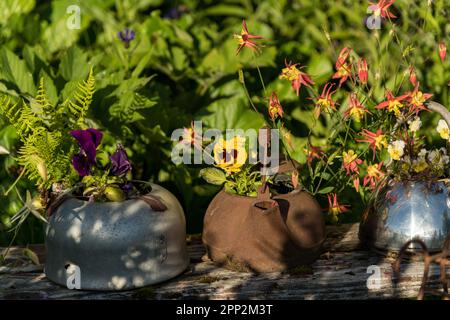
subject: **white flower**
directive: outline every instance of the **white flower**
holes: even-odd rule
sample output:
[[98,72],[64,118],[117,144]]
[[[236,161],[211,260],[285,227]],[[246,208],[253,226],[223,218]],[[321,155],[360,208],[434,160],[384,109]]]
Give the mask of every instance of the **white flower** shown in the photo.
[[413,132],[414,132],[418,131],[421,127],[422,123],[419,117],[415,117],[414,120],[412,120],[408,121],[410,131]]
[[423,158],[425,158],[428,151],[426,149],[422,148],[418,154],[418,157]]
[[405,142],[402,140],[397,140],[388,145],[388,152],[390,156],[393,160],[400,160],[404,153]]
[[437,131],[440,135],[442,139],[448,140],[450,137],[450,132],[447,124],[446,121],[442,120],[439,120],[438,125],[436,129]]
[[449,156],[447,156],[446,151],[447,150],[440,148],[442,149],[437,150],[437,149],[431,151],[428,156],[428,161],[433,164],[437,169],[442,168],[449,163]]

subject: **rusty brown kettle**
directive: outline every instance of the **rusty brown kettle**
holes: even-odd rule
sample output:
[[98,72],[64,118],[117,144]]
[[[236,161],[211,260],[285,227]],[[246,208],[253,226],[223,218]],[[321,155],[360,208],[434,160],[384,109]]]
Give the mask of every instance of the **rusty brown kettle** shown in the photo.
[[203,241],[206,247],[209,258],[219,265],[241,271],[264,272],[283,271],[314,262],[320,254],[322,245],[325,238],[325,227],[321,208],[315,199],[307,192],[297,189],[291,192],[270,197],[268,185],[264,182],[256,198],[227,193],[223,190],[217,194],[210,204],[204,218]]

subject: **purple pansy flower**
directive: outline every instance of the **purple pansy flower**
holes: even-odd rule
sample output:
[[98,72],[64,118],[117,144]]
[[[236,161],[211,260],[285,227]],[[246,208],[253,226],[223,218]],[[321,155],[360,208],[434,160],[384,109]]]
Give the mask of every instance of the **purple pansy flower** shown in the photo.
[[135,33],[132,29],[126,28],[122,31],[118,32],[118,36],[121,41],[125,44],[125,48],[129,48],[130,44],[130,43],[135,37]]
[[73,156],[72,161],[73,166],[80,176],[85,176],[90,174],[92,166],[96,164],[96,150],[101,142],[103,136],[102,132],[96,129],[91,128],[84,130],[76,130],[69,132],[77,141],[81,151]]
[[118,144],[117,147],[116,152],[112,155],[111,155],[110,159],[112,163],[111,172],[112,174],[117,176],[121,176],[125,175],[128,171],[131,171],[132,167],[125,150],[121,144]]

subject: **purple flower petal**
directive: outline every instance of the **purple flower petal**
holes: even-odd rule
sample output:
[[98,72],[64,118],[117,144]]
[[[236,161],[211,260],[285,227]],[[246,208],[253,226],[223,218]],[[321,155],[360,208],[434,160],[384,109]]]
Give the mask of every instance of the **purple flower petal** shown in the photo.
[[86,176],[90,175],[91,171],[92,165],[87,157],[87,156],[80,152],[79,154],[75,154],[72,159],[72,164],[74,168],[78,173],[81,176]]
[[132,167],[125,150],[122,145],[118,144],[116,152],[112,155],[111,155],[110,159],[112,163],[111,169],[111,173],[114,175],[119,176],[125,175],[128,171],[131,171]]
[[91,133],[93,141],[95,145],[95,147],[98,147],[100,144],[102,140],[103,134],[101,131],[93,128],[90,128],[86,130],[90,133]]
[[126,48],[128,48],[130,43],[135,37],[135,31],[132,30],[128,28],[126,28],[122,31],[118,32],[118,36],[120,40],[124,43]]
[[88,159],[92,164],[96,164],[96,150],[101,142],[103,136],[102,132],[94,128],[90,128],[86,130],[76,130],[69,132],[77,141],[81,150],[85,153]]

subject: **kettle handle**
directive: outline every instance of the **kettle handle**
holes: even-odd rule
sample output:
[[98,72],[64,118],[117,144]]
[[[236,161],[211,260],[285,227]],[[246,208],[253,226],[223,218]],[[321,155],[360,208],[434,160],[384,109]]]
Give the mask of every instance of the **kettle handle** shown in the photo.
[[446,122],[449,128],[450,128],[450,112],[446,107],[439,103],[433,101],[429,101],[427,105],[428,109],[437,113],[441,115],[442,117]]

